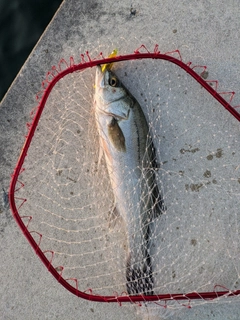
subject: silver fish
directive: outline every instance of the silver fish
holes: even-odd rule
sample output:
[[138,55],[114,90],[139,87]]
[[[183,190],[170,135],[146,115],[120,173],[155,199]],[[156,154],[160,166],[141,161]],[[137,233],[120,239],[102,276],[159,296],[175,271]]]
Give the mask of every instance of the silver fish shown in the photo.
[[104,153],[111,183],[115,199],[115,205],[112,213],[113,217],[120,215],[126,226],[127,233],[128,253],[126,268],[127,290],[129,294],[142,294],[146,295],[153,294],[153,281],[151,259],[149,251],[150,241],[150,229],[149,225],[153,219],[161,214],[164,210],[164,205],[155,180],[155,171],[157,167],[154,146],[150,134],[148,125],[142,109],[137,101],[123,85],[112,71],[108,70],[102,71],[101,67],[97,66],[95,85],[94,110],[98,131],[100,138],[100,149]]

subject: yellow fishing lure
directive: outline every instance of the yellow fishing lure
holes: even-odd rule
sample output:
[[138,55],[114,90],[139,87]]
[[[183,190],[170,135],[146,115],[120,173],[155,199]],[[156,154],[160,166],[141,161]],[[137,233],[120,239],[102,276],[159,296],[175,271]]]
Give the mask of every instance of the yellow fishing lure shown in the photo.
[[[108,69],[109,71],[112,67],[113,63],[109,63],[107,64],[103,64],[101,67],[102,72],[103,72]],[[111,58],[117,56],[118,50],[116,49],[114,49],[108,57],[109,58]]]

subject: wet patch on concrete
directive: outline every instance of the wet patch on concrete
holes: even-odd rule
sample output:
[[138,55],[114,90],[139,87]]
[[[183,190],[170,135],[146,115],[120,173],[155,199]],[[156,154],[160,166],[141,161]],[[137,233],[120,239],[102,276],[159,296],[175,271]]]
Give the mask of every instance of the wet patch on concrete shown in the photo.
[[219,158],[221,158],[223,155],[223,150],[220,148],[218,148],[216,152],[212,154],[210,154],[206,157],[208,161],[209,160],[213,160],[214,157]]
[[190,191],[189,190],[193,192],[199,192],[199,190],[203,187],[203,183],[197,183],[195,184],[185,184],[185,187],[186,191]]

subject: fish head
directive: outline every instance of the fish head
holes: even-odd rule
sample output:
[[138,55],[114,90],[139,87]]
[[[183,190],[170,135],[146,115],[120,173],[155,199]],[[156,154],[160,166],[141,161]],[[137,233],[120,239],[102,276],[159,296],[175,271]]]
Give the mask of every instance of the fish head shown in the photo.
[[95,99],[98,105],[102,107],[107,107],[111,103],[122,98],[124,98],[127,94],[125,87],[122,84],[117,77],[111,70],[107,69],[102,70],[101,66],[97,66],[95,82]]

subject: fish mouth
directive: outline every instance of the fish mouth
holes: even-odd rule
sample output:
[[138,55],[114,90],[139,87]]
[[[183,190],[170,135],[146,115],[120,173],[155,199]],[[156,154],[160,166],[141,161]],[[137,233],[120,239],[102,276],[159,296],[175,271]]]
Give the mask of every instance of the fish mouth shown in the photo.
[[95,88],[102,87],[104,86],[104,73],[106,72],[102,72],[102,68],[101,65],[97,65],[96,68],[95,84]]
[[97,65],[96,68],[97,69],[96,74],[101,75],[103,75],[102,69],[101,65]]

